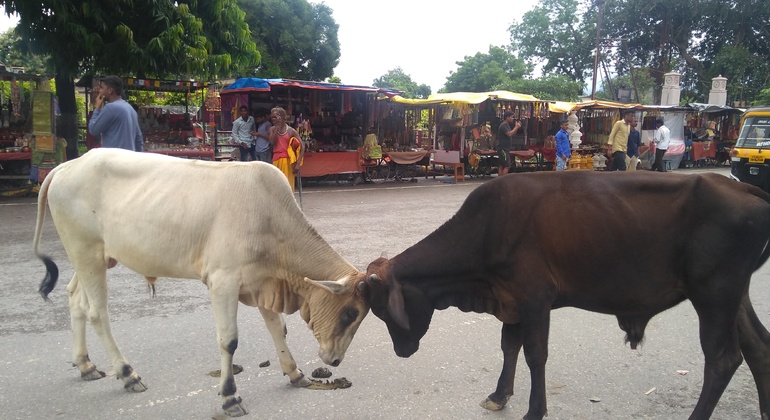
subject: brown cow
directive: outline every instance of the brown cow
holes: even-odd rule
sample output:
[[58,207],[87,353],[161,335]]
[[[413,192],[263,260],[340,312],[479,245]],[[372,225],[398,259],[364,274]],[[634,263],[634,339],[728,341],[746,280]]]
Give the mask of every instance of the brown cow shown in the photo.
[[428,329],[433,311],[455,306],[461,310],[495,315],[502,323],[503,368],[495,391],[481,405],[490,410],[501,410],[512,394],[516,363],[521,347],[531,372],[532,387],[526,419],[541,419],[547,414],[545,380],[550,314],[551,309],[569,306],[615,315],[634,349],[642,338],[648,321],[657,314],[689,298],[699,316],[701,345],[705,356],[704,386],[691,418],[708,419],[736,369],[745,358],[755,378],[763,420],[770,415],[770,335],[758,319],[747,296],[751,274],[768,259],[770,232],[770,195],[757,188],[716,174],[696,175],[659,174],[646,172],[624,173],[565,172],[511,175],[491,181],[472,192],[457,213],[436,231],[390,260],[380,258],[369,265],[367,273],[368,297],[373,313],[387,324],[397,356],[408,357],[418,350],[419,341]]

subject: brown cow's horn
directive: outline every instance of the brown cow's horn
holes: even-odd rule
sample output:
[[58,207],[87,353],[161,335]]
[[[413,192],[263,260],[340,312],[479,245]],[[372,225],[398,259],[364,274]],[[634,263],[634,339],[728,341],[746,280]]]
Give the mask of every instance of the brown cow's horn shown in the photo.
[[376,274],[371,274],[368,279],[371,282],[379,282],[381,281],[378,275]]

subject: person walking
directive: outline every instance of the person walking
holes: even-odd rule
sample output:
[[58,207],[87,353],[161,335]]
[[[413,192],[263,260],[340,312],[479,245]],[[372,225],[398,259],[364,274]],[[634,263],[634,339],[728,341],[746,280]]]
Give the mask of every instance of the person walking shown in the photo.
[[[515,121],[514,112],[508,110],[504,115],[504,121],[498,126],[497,139],[498,143],[497,150],[499,160],[498,167],[498,176],[502,176],[508,174],[511,166],[511,157],[510,153],[513,146],[513,137],[521,127],[521,123],[519,121]],[[513,128],[510,127],[514,124]]]
[[257,130],[251,133],[254,136],[255,140],[254,148],[256,159],[257,160],[268,163],[272,163],[272,154],[271,145],[269,139],[269,130],[272,125],[269,120],[269,116],[265,111],[257,115],[256,120]]
[[249,114],[249,110],[247,106],[244,105],[239,108],[240,116],[233,122],[231,138],[232,143],[238,145],[240,153],[240,161],[247,161],[250,155],[251,160],[256,160],[255,151],[254,152],[252,132],[255,130],[254,118]]
[[641,144],[640,133],[636,128],[638,124],[638,120],[634,117],[631,122],[629,135],[628,139],[627,150],[627,158],[626,156],[627,164],[627,171],[636,171],[639,160],[639,148]]
[[94,110],[88,125],[88,130],[95,139],[101,138],[101,146],[108,148],[120,148],[139,152],[143,152],[143,136],[138,123],[138,116],[136,110],[122,98],[123,92],[123,82],[118,76],[107,76],[99,79],[99,93],[94,99]]
[[659,116],[656,120],[656,131],[654,135],[653,142],[655,145],[655,161],[651,168],[652,171],[667,172],[663,162],[663,158],[669,146],[670,140],[670,131],[664,124],[664,118]]
[[282,171],[287,178],[293,192],[295,187],[295,174],[299,172],[305,149],[304,144],[299,139],[299,135],[296,130],[289,126],[286,121],[287,113],[282,107],[276,107],[271,110],[271,118],[274,126],[270,128],[269,135],[270,142],[273,148],[273,165]]
[[628,139],[630,131],[630,125],[633,118],[633,112],[629,111],[624,114],[622,119],[618,121],[614,124],[608,139],[608,148],[611,150],[612,160],[609,171],[626,171],[626,159]]
[[563,171],[566,169],[568,160],[571,156],[569,137],[567,130],[569,123],[566,119],[561,121],[560,128],[555,137],[556,149],[556,171]]

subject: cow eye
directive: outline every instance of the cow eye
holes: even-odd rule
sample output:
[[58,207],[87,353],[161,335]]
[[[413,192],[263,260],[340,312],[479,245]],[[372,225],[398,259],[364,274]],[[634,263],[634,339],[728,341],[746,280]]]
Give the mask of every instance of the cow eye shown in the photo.
[[344,326],[350,325],[353,322],[357,319],[359,312],[357,309],[353,308],[347,308],[342,312],[341,317],[341,321]]

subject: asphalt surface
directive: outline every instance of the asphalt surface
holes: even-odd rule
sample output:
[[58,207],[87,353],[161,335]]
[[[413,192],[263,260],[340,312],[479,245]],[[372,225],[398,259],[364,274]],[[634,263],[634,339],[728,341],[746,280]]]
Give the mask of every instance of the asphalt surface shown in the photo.
[[[207,374],[220,366],[207,290],[199,281],[160,279],[156,298],[150,298],[142,277],[120,266],[109,271],[110,309],[113,333],[128,359],[150,389],[143,393],[127,393],[113,375],[99,381],[83,382],[70,361],[70,328],[65,287],[73,272],[49,217],[45,225],[41,250],[56,259],[63,278],[46,304],[36,292],[45,269],[30,251],[37,207],[35,198],[0,199],[0,419],[193,419],[222,418],[217,379]],[[463,313],[452,308],[437,313],[419,351],[409,359],[395,357],[385,325],[371,314],[364,320],[341,366],[331,369],[334,378],[345,377],[354,384],[350,388],[330,391],[296,389],[281,372],[271,341],[256,309],[242,306],[239,315],[240,341],[234,360],[246,368],[235,380],[248,413],[247,419],[520,419],[527,411],[530,375],[522,356],[516,378],[515,393],[504,410],[492,413],[477,405],[494,390],[501,367],[500,322],[488,315]],[[697,316],[688,302],[653,318],[646,331],[646,340],[640,350],[630,351],[615,318],[570,308],[553,311],[547,377],[549,419],[686,419],[696,404],[702,382],[703,359],[698,340]],[[302,194],[303,208],[311,222],[335,250],[361,269],[384,252],[392,257],[434,230],[455,212],[470,191],[488,180],[473,180],[455,185],[447,178],[353,186],[335,182],[306,185]],[[713,419],[759,419],[757,392],[746,364],[740,367],[716,408]],[[306,374],[323,365],[317,356],[318,344],[298,314],[287,316],[289,348]],[[770,265],[759,270],[753,277],[751,292],[756,311],[766,326],[770,310]],[[112,370],[101,346],[89,326],[88,336],[91,359],[103,370]],[[257,366],[270,360],[270,367]]]

